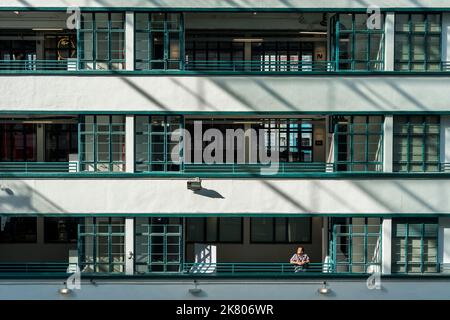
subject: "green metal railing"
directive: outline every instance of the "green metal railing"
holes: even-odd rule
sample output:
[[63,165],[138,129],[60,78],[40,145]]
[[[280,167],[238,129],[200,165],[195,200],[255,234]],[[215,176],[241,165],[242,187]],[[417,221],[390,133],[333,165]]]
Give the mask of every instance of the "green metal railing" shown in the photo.
[[5,263],[1,262],[0,265],[0,273],[27,273],[25,274],[34,273],[39,273],[66,274],[69,263],[57,262],[29,262],[9,263]]
[[271,163],[267,164],[259,163],[241,163],[243,164],[235,163],[212,164],[196,163],[185,163],[182,170],[186,173],[231,173],[235,174],[244,173],[251,173],[258,174],[262,173],[262,170],[267,170],[268,173],[274,172],[279,174],[288,173],[305,173],[326,172],[328,168],[332,168],[332,164],[321,162],[312,162],[308,163]]
[[327,273],[332,272],[333,268],[332,263],[325,264],[323,263],[309,263],[306,267],[300,268],[294,264],[286,263],[265,263],[235,262],[232,263],[184,263],[184,274],[195,275],[218,275],[231,276],[255,274],[294,275],[292,274],[299,275],[307,273]]
[[70,60],[0,60],[0,71],[62,71],[78,71],[77,64],[78,63],[76,59]]
[[281,72],[285,71],[292,72],[329,71],[335,71],[335,67],[336,63],[332,61],[281,61],[259,60],[236,61],[210,60],[208,61],[202,60],[185,61],[185,70],[190,70],[199,71],[203,70],[212,71],[241,71],[264,72]]
[[54,173],[77,172],[78,170],[78,162],[0,162],[0,173]]

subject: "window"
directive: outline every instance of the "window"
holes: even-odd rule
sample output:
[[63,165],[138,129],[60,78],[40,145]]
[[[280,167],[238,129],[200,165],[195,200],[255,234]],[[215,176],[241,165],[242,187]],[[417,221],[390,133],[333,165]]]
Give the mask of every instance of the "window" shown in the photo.
[[335,156],[336,171],[382,171],[383,157],[383,116],[343,116],[333,118],[334,130]]
[[104,217],[94,218],[85,218],[85,223],[81,224],[79,228],[79,241],[78,246],[80,261],[79,260],[80,268],[84,272],[94,272],[123,273],[125,270],[125,233],[124,218],[116,217],[117,218]]
[[182,69],[182,61],[184,54],[184,30],[183,15],[179,13],[135,13],[135,69],[138,70],[150,70],[154,69],[163,70],[178,70]]
[[381,263],[381,254],[382,250],[381,245],[381,219],[376,217],[370,218],[355,217],[351,218],[340,218],[332,217],[331,221],[332,241],[330,246],[332,259],[335,263],[336,272],[363,273],[367,273],[371,269],[380,271]]
[[270,218],[251,218],[251,243],[311,243],[311,218],[288,218],[284,217],[276,218],[268,217]]
[[181,127],[181,117],[177,116],[136,116],[135,121],[135,141],[136,169],[137,172],[170,171],[180,171],[181,156],[181,144],[182,138],[180,129]]
[[331,24],[332,28],[332,50],[333,60],[337,60],[337,67],[341,70],[359,70],[363,71],[384,70],[384,17],[383,15],[381,29],[368,29],[367,24],[368,14],[338,14],[333,17]]
[[440,153],[439,149],[440,139],[440,116],[418,116],[395,116],[394,119],[394,166],[393,170],[396,172],[428,172],[439,171],[440,167]]
[[36,124],[31,124],[9,123],[0,124],[0,161],[10,162],[19,161],[29,162],[37,160],[37,149]]
[[199,40],[194,37],[191,39],[186,41],[186,69],[195,70],[208,70],[212,69],[226,71],[243,71],[245,66],[244,59],[244,43],[230,40],[214,40],[216,39]]
[[78,226],[81,222],[81,219],[77,218],[71,218],[46,217],[44,220],[44,237],[46,243],[76,243],[78,234]]
[[79,141],[80,159],[80,171],[125,171],[125,117],[121,115],[115,115],[113,116],[105,115],[103,116],[85,116],[81,118],[79,131],[80,137]]
[[209,217],[207,218],[186,218],[186,236],[187,242],[196,242],[200,243],[205,242],[238,243],[242,243],[242,218]]
[[0,217],[0,243],[35,243],[37,240],[37,218],[32,217],[28,218],[16,217]]
[[96,13],[82,13],[81,18],[81,28],[78,35],[79,43],[79,68],[83,70],[118,70],[125,69],[125,18],[124,13],[119,12],[115,13],[98,12]]
[[401,219],[393,219],[393,226],[392,255],[392,272],[399,273],[417,273],[438,272],[438,222],[436,218],[426,219],[418,219],[405,218]]
[[395,70],[402,71],[435,71],[441,69],[441,14],[396,14],[395,19]]
[[50,124],[45,126],[45,161],[49,162],[60,161],[64,162],[69,161],[69,154],[78,154],[78,126],[75,124]]

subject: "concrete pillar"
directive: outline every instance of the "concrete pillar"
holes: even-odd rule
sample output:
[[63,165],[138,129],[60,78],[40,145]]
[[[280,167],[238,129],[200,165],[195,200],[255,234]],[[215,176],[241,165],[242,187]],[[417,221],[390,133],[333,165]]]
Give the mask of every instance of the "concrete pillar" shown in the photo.
[[440,161],[442,164],[441,170],[448,172],[450,172],[450,116],[446,115],[447,116],[441,116],[440,125]]
[[382,255],[382,274],[391,274],[391,254],[392,246],[391,242],[392,238],[392,219],[390,218],[384,218],[382,224],[382,245],[381,249]]
[[385,18],[385,35],[384,58],[384,71],[394,71],[394,56],[395,34],[395,16],[394,12],[387,12]]
[[36,144],[37,142],[36,149],[36,157],[38,162],[44,162],[45,160],[45,129],[44,124],[38,124],[36,127],[37,132],[36,133]]
[[134,119],[134,115],[126,115],[125,124],[125,146],[126,172],[131,173],[133,173],[135,168],[135,163],[134,151],[135,141],[134,136],[135,138]]
[[449,62],[450,60],[450,13],[442,13],[442,61],[445,62]]
[[134,69],[134,12],[126,12],[125,19],[125,37],[126,59],[126,70],[129,71],[133,71]]
[[134,218],[126,218],[125,221],[125,274],[128,275],[133,275],[134,273],[134,262],[135,256],[134,243],[135,233],[134,222]]
[[393,125],[394,127],[393,120],[393,115],[386,115],[384,121],[384,128],[383,133],[384,131],[383,142],[383,172],[392,172],[393,170]]
[[438,246],[438,260],[441,266],[441,272],[450,273],[450,217],[440,217],[439,220]]

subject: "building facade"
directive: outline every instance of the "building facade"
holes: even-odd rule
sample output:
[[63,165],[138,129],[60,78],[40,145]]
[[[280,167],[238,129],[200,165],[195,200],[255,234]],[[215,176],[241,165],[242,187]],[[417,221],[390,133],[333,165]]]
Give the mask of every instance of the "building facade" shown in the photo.
[[[448,277],[450,254],[450,0],[363,1],[303,0],[280,1],[272,0],[63,1],[3,0],[0,8],[0,298],[127,298],[140,299],[305,298],[332,299],[449,298]],[[289,259],[301,245],[311,261],[299,270]],[[71,288],[70,276],[81,276],[81,288]]]

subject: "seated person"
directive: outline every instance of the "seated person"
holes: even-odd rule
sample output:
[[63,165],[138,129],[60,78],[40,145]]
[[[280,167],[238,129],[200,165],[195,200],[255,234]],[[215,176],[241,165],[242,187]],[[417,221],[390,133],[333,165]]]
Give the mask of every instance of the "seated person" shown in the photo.
[[307,267],[310,261],[309,257],[304,251],[303,247],[298,247],[296,253],[291,257],[290,262],[290,263],[295,265],[295,269],[294,267],[295,272],[304,271]]

